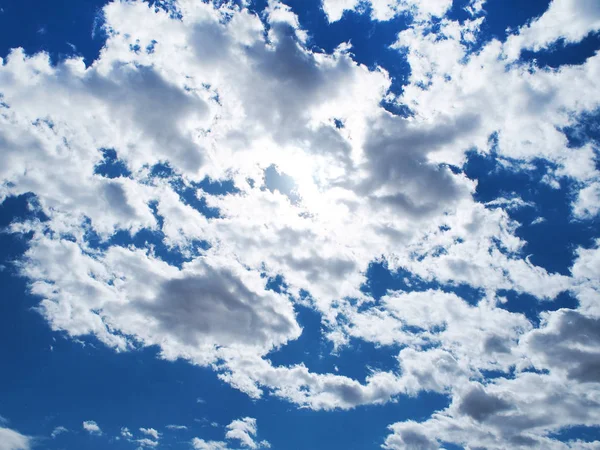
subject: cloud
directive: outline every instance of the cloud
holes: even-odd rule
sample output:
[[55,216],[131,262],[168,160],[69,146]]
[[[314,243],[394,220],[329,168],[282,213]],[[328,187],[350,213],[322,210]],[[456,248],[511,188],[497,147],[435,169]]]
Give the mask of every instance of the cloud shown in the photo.
[[226,439],[231,440],[238,440],[243,447],[254,449],[267,447],[271,447],[269,443],[265,441],[259,442],[255,440],[257,433],[256,419],[248,417],[232,421],[227,427]]
[[590,33],[600,29],[600,8],[597,2],[590,0],[552,0],[546,12],[541,16],[519,30],[514,36],[510,37],[507,43],[508,55],[517,59],[521,49],[531,49],[538,51],[559,40],[564,40],[565,43],[571,43],[578,42]]
[[[243,448],[257,449],[262,448],[270,448],[270,443],[264,440],[259,442],[256,438],[257,436],[257,422],[255,418],[245,417],[233,421],[228,425],[225,439],[229,440],[238,441]],[[226,442],[220,441],[207,441],[195,437],[192,441],[193,448],[199,450],[227,450],[230,448]]]
[[383,448],[390,449],[423,450],[438,450],[440,447],[437,441],[427,436],[431,434],[428,430],[427,426],[411,421],[396,425],[392,429],[394,430],[394,434],[387,438]]
[[428,445],[439,445],[443,442],[493,449],[510,448],[524,449],[537,446],[553,449],[592,448],[599,442],[591,442],[587,444],[576,442],[565,443],[549,437],[550,432],[568,427],[573,423],[596,423],[598,411],[590,402],[587,408],[580,408],[582,397],[587,397],[585,401],[594,402],[586,393],[578,388],[573,392],[574,385],[565,386],[560,382],[547,375],[530,373],[525,373],[512,380],[503,379],[485,388],[479,385],[466,386],[459,390],[450,407],[443,411],[433,414],[431,418],[421,423],[401,422],[391,426],[392,433],[386,440],[387,449],[402,449],[405,430],[417,429],[421,431],[421,437],[427,436]]
[[373,20],[384,21],[389,20],[395,16],[404,13],[410,14],[419,19],[429,19],[433,17],[443,17],[452,6],[452,2],[448,0],[368,0],[364,2],[357,0],[322,0],[322,7],[330,23],[341,19],[345,11],[357,11],[362,12],[366,4],[371,10],[371,16]]
[[52,431],[51,436],[52,438],[56,438],[59,435],[65,433],[69,431],[66,427],[62,426],[58,426]]
[[158,431],[152,428],[140,428],[139,431],[144,434],[149,436],[157,440],[159,439],[159,435]]
[[[106,267],[101,261],[83,254],[77,245],[66,241],[58,242],[46,241],[32,248],[31,257],[70,259],[78,264],[82,271],[98,274],[96,280],[103,279],[101,284],[85,275],[77,281],[57,267],[46,275],[62,285],[65,293],[70,290],[77,296],[81,289],[89,289],[96,292],[88,304],[73,305],[75,315],[64,316],[65,297],[48,297],[39,306],[44,314],[56,328],[68,329],[75,333],[92,332],[109,345],[124,349],[129,345],[124,338],[112,335],[107,327],[108,323],[151,345],[160,344],[167,358],[183,357],[194,359],[199,363],[210,362],[215,358],[216,346],[231,346],[245,348],[261,354],[297,336],[299,331],[290,302],[283,296],[264,289],[265,282],[258,273],[246,269],[235,263],[224,261],[222,266],[215,265],[217,260],[199,259],[186,265],[180,270],[142,251],[113,247],[107,253]],[[34,291],[46,296],[48,286],[41,282],[34,286]],[[130,281],[125,283],[108,281],[116,275]],[[119,297],[126,299],[126,304],[117,305],[114,301]],[[102,317],[92,311],[98,308],[103,309]],[[152,323],[147,323],[147,317],[154,317]]]
[[542,328],[533,331],[528,335],[525,344],[533,364],[540,369],[549,368],[555,373],[559,371],[564,372],[566,378],[584,383],[600,383],[600,353],[597,349],[600,343],[600,318],[588,316],[577,311],[562,309],[556,312],[544,313],[542,317],[544,321]]
[[95,421],[84,421],[82,425],[84,430],[86,430],[89,434],[94,435],[101,435],[102,433],[101,429],[100,428]]
[[225,442],[213,441],[206,441],[198,438],[194,438],[191,443],[193,448],[196,450],[228,450],[227,444]]
[[32,439],[13,430],[8,428],[0,427],[0,450],[29,450],[32,445]]
[[140,447],[149,447],[153,448],[158,446],[159,443],[150,439],[146,438],[141,438],[143,439],[138,439],[134,441],[140,445]]
[[510,403],[496,396],[488,394],[479,386],[473,388],[462,397],[458,408],[459,412],[471,417],[479,422],[484,421],[492,415],[511,408]]
[[187,426],[181,425],[167,425],[166,428],[170,430],[187,430],[188,428]]
[[600,183],[595,182],[580,190],[576,199],[573,205],[573,213],[576,218],[583,219],[591,219],[598,215],[600,211]]

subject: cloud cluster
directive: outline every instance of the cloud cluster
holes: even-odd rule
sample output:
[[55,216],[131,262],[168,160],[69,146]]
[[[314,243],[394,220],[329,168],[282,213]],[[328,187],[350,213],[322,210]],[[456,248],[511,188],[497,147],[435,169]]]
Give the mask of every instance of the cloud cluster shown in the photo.
[[[295,14],[284,4],[270,0],[262,18],[239,5],[179,0],[168,10],[139,1],[109,3],[103,10],[108,39],[98,59],[88,67],[76,56],[52,65],[47,54],[27,55],[17,48],[0,64],[0,198],[34,192],[38,219],[12,225],[12,232],[32,232],[31,244],[19,266],[40,301],[38,308],[53,328],[75,337],[92,335],[120,352],[140,346],[158,346],[162,357],[212,367],[220,378],[257,399],[266,392],[312,409],[352,408],[363,404],[380,404],[428,390],[451,396],[451,405],[426,421],[392,424],[387,448],[438,448],[444,441],[488,448],[527,447],[566,448],[551,435],[566,426],[599,424],[597,391],[600,249],[576,249],[570,276],[549,272],[526,259],[511,210],[529,205],[515,196],[482,203],[475,200],[477,184],[461,170],[471,151],[492,154],[510,170],[528,171],[538,161],[544,161],[543,183],[550,187],[573,186],[573,219],[590,220],[600,211],[595,149],[589,144],[573,148],[563,131],[580,115],[600,107],[600,56],[595,55],[582,64],[550,70],[517,60],[522,49],[544,47],[562,37],[571,42],[598,28],[595,3],[555,0],[545,14],[504,41],[491,40],[472,52],[483,19],[482,2],[470,2],[474,17],[461,23],[442,18],[452,2],[370,1],[372,13],[379,21],[409,10],[416,20],[399,34],[393,48],[410,63],[411,76],[401,95],[389,93],[390,77],[383,68],[370,69],[354,61],[348,43],[329,54],[312,50]],[[325,336],[339,348],[354,338],[399,349],[396,368],[389,372],[372,372],[363,383],[341,374],[313,373],[305,365],[273,366],[268,353],[301,336],[294,305],[310,306],[321,315]],[[365,293],[366,271],[375,260],[436,287],[391,291],[378,300]],[[544,312],[536,325],[523,314],[506,311],[504,291],[528,295],[547,303],[566,290],[579,301],[578,309]],[[269,446],[256,440],[256,420],[247,417],[230,423],[225,437],[251,449]],[[556,24],[564,10],[579,12],[588,7],[576,34]],[[332,22],[359,2],[324,0],[323,8]],[[391,114],[381,106],[382,100],[409,107],[409,118]],[[194,449],[227,449],[227,442],[193,439]],[[152,429],[140,429],[146,436],[137,443],[154,447],[160,434]],[[478,300],[462,298],[459,287],[478,292]],[[102,433],[96,422],[82,424],[90,434]],[[272,290],[272,279],[282,278],[281,288]],[[123,428],[122,437],[132,439],[132,432]],[[106,168],[120,163],[118,174]],[[214,188],[229,182],[235,189]],[[427,20],[441,18],[435,27]]]
[[[372,20],[384,21],[389,20],[395,16],[401,14],[410,14],[419,20],[430,19],[433,17],[443,17],[452,6],[452,0],[369,0],[365,1],[355,0],[322,0],[322,7],[330,22],[334,22],[340,20],[346,11],[356,11],[360,12],[366,7],[370,8]],[[468,6],[470,8],[481,9],[482,0],[471,0]]]
[[[228,441],[238,441],[242,448],[256,449],[263,448],[271,448],[270,442],[264,440],[259,442],[256,438],[257,434],[257,422],[255,418],[247,417],[232,421],[227,427],[227,431],[225,437]],[[197,437],[192,440],[192,447],[197,450],[227,450],[230,448],[227,442],[221,441],[206,441]]]

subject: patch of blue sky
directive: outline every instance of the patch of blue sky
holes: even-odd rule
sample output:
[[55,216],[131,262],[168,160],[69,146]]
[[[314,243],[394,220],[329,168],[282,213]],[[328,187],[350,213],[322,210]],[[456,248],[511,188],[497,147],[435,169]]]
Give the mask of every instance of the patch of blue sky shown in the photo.
[[536,67],[549,68],[557,68],[566,65],[578,65],[582,64],[589,58],[595,55],[600,48],[600,34],[596,33],[591,33],[581,41],[576,43],[566,43],[562,40],[557,41],[549,47],[538,51],[528,50],[521,51],[520,62],[535,62]]
[[573,125],[562,130],[565,134],[569,142],[569,146],[575,148],[583,146],[587,144],[592,144],[596,152],[596,166],[597,170],[600,170],[600,109],[598,109],[593,111],[584,113],[578,116]]
[[[261,424],[260,429],[271,443],[273,448],[298,449],[325,449],[340,448],[352,450],[377,449],[383,444],[386,429],[381,424],[411,419],[419,421],[428,419],[433,412],[443,409],[449,405],[449,399],[444,395],[432,393],[423,393],[415,397],[401,396],[396,403],[360,407],[347,411],[314,411],[292,407],[284,408],[281,402],[271,398],[262,401],[269,414]],[[261,419],[257,414],[259,424]]]
[[106,36],[102,27],[101,8],[106,4],[106,0],[89,0],[85,1],[67,0],[59,2],[42,2],[35,0],[21,0],[2,2],[0,14],[0,56],[5,57],[12,48],[22,47],[29,55],[43,50],[48,53],[53,64],[71,55],[82,55],[87,65],[91,64],[97,57],[104,44]]
[[498,307],[505,309],[511,312],[524,314],[530,322],[537,327],[540,323],[540,313],[544,311],[554,311],[562,308],[575,309],[578,305],[578,301],[572,294],[567,291],[561,293],[555,298],[551,300],[539,300],[528,294],[520,293],[510,290],[498,290],[497,295],[505,299],[505,303],[499,303]]
[[464,447],[456,444],[444,442],[442,442],[442,448],[445,450],[464,450]]
[[[498,40],[502,42],[516,29],[531,22],[535,18],[541,16],[548,8],[551,0],[531,0],[526,2],[519,0],[487,0],[484,5],[485,17],[473,49],[475,51],[480,48],[486,43],[494,39]],[[448,19],[462,22],[473,17],[464,9],[470,2],[467,0],[455,0],[451,9],[447,15]]]
[[108,178],[131,177],[131,172],[128,168],[125,162],[119,159],[118,158],[116,150],[112,149],[100,149],[103,156],[103,160],[95,166],[95,173],[104,177]]
[[[568,275],[574,260],[577,246],[589,248],[600,234],[598,226],[598,218],[582,221],[573,219],[571,207],[574,184],[568,180],[562,180],[560,189],[556,189],[541,181],[548,169],[548,163],[539,160],[532,163],[535,168],[520,170],[500,160],[494,152],[488,155],[472,152],[464,168],[465,175],[478,181],[475,200],[485,203],[503,197],[511,196],[516,192],[523,201],[534,205],[507,210],[510,217],[522,224],[514,233],[527,243],[522,251],[524,256],[530,255],[531,262],[552,272]],[[546,220],[539,223],[534,223],[539,216]]]
[[[132,235],[128,230],[119,230],[107,239],[102,239],[95,231],[90,221],[87,221],[82,225],[87,228],[84,237],[86,243],[91,249],[105,251],[114,246],[127,247],[132,247],[144,250],[151,248],[153,255],[173,266],[181,268],[185,262],[188,262],[201,255],[210,248],[210,244],[206,241],[196,239],[188,242],[185,248],[172,248],[165,244],[165,235],[161,230],[141,229]],[[160,226],[161,219],[155,211],[156,216]],[[155,210],[155,205],[151,205]]]
[[[450,293],[454,293],[469,303],[473,305],[477,304],[484,294],[479,290],[465,284],[456,285],[448,284],[442,284],[435,281],[424,280],[406,270],[402,269],[394,271],[390,271],[385,260],[372,262],[369,266],[366,273],[367,281],[361,288],[362,291],[372,297],[377,301],[379,300],[390,291],[398,291],[411,292],[416,291],[439,290]],[[367,303],[362,309],[372,306]]]
[[[271,352],[268,356],[275,366],[284,365],[288,366],[303,363],[314,373],[339,373],[346,376],[363,381],[374,371],[390,371],[397,370],[398,366],[397,357],[399,350],[398,346],[381,347],[368,342],[353,340],[346,346],[336,351],[332,342],[324,339],[324,331],[321,315],[312,308],[300,303],[295,304],[296,319],[303,330],[301,335],[297,340],[290,342],[285,346]],[[268,280],[266,284],[267,288],[279,293],[286,293],[286,284],[281,275]]]
[[167,179],[171,187],[179,196],[182,202],[198,211],[208,218],[214,218],[221,217],[218,208],[209,207],[204,196],[198,196],[200,190],[212,195],[224,195],[237,193],[239,191],[231,180],[213,180],[205,178],[199,182],[189,180],[185,180],[172,169],[168,164],[161,163],[151,167],[151,178],[160,178]]
[[324,339],[324,331],[321,321],[321,314],[308,307],[299,304],[295,305],[297,320],[303,329],[302,335],[296,340],[272,352],[268,356],[274,365],[284,365],[288,366],[303,363],[311,372],[320,373],[337,373],[364,382],[369,375],[376,371],[398,371],[398,365],[397,358],[400,348],[396,346],[380,346],[364,341],[353,339],[346,345],[336,351],[332,343]]
[[563,442],[576,441],[589,442],[598,441],[600,434],[600,427],[575,426],[562,429],[560,432],[550,434],[549,437],[556,439]]
[[[18,269],[14,264],[28,248],[28,243],[32,236],[32,233],[24,234],[13,234],[9,232],[8,227],[13,223],[18,223],[27,220],[44,220],[47,218],[35,208],[31,207],[32,203],[35,204],[37,198],[32,194],[24,194],[24,195],[8,197],[0,204],[0,272],[3,276],[14,275],[18,274]],[[11,284],[9,281],[1,284],[3,288]],[[11,299],[10,295],[3,298]]]

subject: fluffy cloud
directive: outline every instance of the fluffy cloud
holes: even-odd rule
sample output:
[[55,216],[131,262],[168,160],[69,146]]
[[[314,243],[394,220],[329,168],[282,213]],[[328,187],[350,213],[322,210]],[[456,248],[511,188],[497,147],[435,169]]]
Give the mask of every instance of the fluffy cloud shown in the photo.
[[579,441],[563,442],[553,439],[548,435],[575,424],[597,424],[599,411],[597,393],[571,384],[566,385],[552,376],[532,373],[525,373],[512,380],[503,379],[486,387],[476,384],[469,384],[459,388],[450,407],[419,424],[411,421],[398,423],[391,426],[392,434],[387,438],[385,447],[391,449],[400,449],[421,442],[429,446],[424,448],[440,448],[442,442],[450,442],[458,444],[491,449],[540,447],[554,449],[585,448],[594,448],[599,442],[584,443]]
[[14,430],[8,428],[0,427],[0,450],[29,450],[31,447],[32,441],[30,437],[21,434]]
[[577,198],[573,205],[573,212],[576,218],[594,218],[600,211],[600,182],[595,182],[580,190]]
[[[53,284],[43,281],[36,282],[32,287],[32,292],[45,297],[39,308],[56,329],[63,329],[74,335],[94,333],[107,344],[123,350],[134,344],[124,336],[115,336],[110,330],[117,329],[147,345],[160,345],[166,358],[184,357],[205,364],[216,359],[216,347],[230,347],[243,349],[261,354],[298,336],[300,329],[295,320],[292,305],[285,297],[265,289],[265,282],[258,273],[251,272],[237,264],[222,260],[222,266],[215,265],[216,260],[202,258],[186,264],[180,270],[140,250],[111,247],[101,260],[84,254],[77,244],[67,241],[51,241],[43,239],[31,247],[28,257],[31,261],[26,270],[29,274],[45,272],[44,278],[62,286],[60,295],[53,294]],[[65,272],[56,264],[41,262],[41,257],[46,261],[71,261],[74,267],[79,267],[79,273]],[[86,290],[94,293],[85,305],[79,302],[80,293]]]
[[[255,418],[245,417],[240,419],[232,421],[227,427],[225,438],[229,440],[239,441],[240,445],[244,448],[256,449],[261,448],[270,448],[270,443],[264,440],[260,442],[256,440],[257,432],[257,423]],[[226,442],[218,441],[207,441],[195,437],[192,441],[193,448],[197,450],[227,450],[230,448]]]
[[521,49],[527,49],[540,50],[559,40],[569,43],[578,42],[588,34],[600,29],[600,6],[593,0],[552,0],[546,12],[540,17],[521,29],[509,39],[507,45],[508,49],[507,53],[512,57],[517,58]]
[[256,442],[257,428],[256,419],[247,417],[241,419],[235,420],[227,426],[226,439],[231,440],[238,440],[243,447],[254,449],[261,448],[270,448],[270,444],[266,441]]
[[89,433],[90,434],[95,435],[99,435],[103,434],[100,428],[95,421],[84,421],[82,425],[83,429]]
[[159,434],[157,430],[152,428],[140,428],[140,432],[157,440],[158,438],[159,440]]

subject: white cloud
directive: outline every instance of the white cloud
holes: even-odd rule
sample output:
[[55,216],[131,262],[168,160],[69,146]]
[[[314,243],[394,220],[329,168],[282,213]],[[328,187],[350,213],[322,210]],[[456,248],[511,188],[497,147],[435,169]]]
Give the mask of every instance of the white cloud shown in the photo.
[[261,442],[256,442],[257,426],[256,419],[248,417],[232,421],[227,427],[226,439],[231,440],[238,440],[243,447],[254,449],[261,447],[265,447],[265,441]]
[[62,426],[58,426],[52,431],[51,436],[52,438],[56,438],[59,435],[65,433],[69,431],[66,427]]
[[195,437],[192,441],[192,447],[196,450],[228,450],[227,444],[225,442],[215,441],[206,441]]
[[532,202],[526,202],[517,196],[508,198],[499,198],[492,201],[487,202],[485,206],[492,207],[500,206],[507,210],[511,211],[512,210],[516,210],[527,207],[536,207]]
[[150,439],[146,438],[141,438],[143,439],[137,439],[135,442],[139,444],[142,447],[149,447],[153,448],[158,446],[159,443]]
[[512,380],[502,379],[485,387],[478,384],[465,385],[456,392],[450,407],[421,423],[410,422],[400,422],[391,426],[392,433],[387,437],[385,448],[392,449],[419,448],[410,447],[410,443],[422,442],[425,448],[438,448],[441,442],[445,442],[497,450],[505,448],[525,449],[537,446],[550,449],[595,448],[599,442],[586,443],[575,441],[565,443],[549,437],[551,433],[570,426],[575,422],[582,424],[598,423],[598,409],[593,407],[583,408],[579,406],[584,402],[590,406],[598,400],[595,393],[586,392],[572,384],[565,384],[549,375],[525,373]]
[[[257,422],[255,418],[245,417],[233,421],[226,427],[227,431],[225,437],[228,440],[239,441],[239,444],[244,448],[256,449],[263,448],[271,448],[270,444],[267,440],[257,441]],[[221,441],[207,441],[195,437],[192,441],[193,448],[197,450],[229,450],[228,443]]]
[[0,427],[0,450],[30,450],[32,443],[32,439],[13,430],[8,428]]
[[82,425],[84,430],[86,430],[89,434],[96,435],[101,435],[102,433],[101,429],[100,428],[95,421],[84,421]]
[[520,29],[518,33],[510,38],[507,43],[507,54],[513,58],[518,58],[521,49],[532,49],[537,51],[546,47],[560,39],[564,39],[567,44],[580,41],[588,34],[600,29],[600,5],[594,0],[552,0],[546,12],[528,25]]
[[533,220],[530,225],[535,225],[546,222],[546,220],[545,218],[540,216]]
[[594,218],[600,211],[600,182],[595,182],[581,189],[573,205],[573,213],[576,218],[585,219]]
[[173,425],[167,425],[166,428],[170,430],[187,430],[188,428],[187,426],[181,425],[175,425],[171,424]]
[[157,430],[152,428],[140,428],[139,431],[144,434],[153,438],[154,439],[158,440],[159,438],[159,434]]

